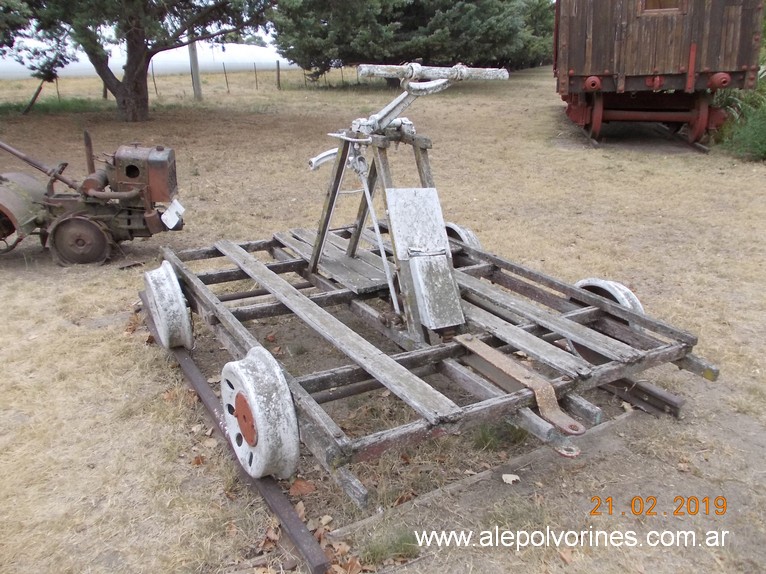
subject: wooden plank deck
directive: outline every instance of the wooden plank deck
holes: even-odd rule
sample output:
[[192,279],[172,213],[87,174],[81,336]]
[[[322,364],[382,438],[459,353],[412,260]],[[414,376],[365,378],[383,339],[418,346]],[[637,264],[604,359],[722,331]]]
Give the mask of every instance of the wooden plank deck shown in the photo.
[[590,364],[584,360],[553,345],[518,327],[506,322],[492,314],[464,300],[462,306],[467,319],[503,341],[522,351],[531,357],[553,368],[562,374],[575,378],[588,376],[592,370]]
[[496,289],[492,289],[491,285],[476,278],[456,270],[455,272],[458,283],[461,287],[491,302],[530,320],[549,330],[583,345],[611,359],[627,363],[638,360],[642,353],[623,343],[554,313],[545,310],[510,294]]
[[[334,280],[356,293],[362,294],[376,291],[386,286],[386,281],[384,273],[379,270],[379,277],[373,278],[367,276],[354,269],[353,259],[348,258],[343,254],[344,260],[338,257],[328,256],[329,251],[338,249],[327,241],[325,245],[324,256],[319,260],[318,269],[322,274]],[[310,260],[313,248],[313,243],[309,243],[297,237],[291,232],[281,232],[274,235],[278,241],[306,260]],[[368,273],[368,265],[363,272]]]
[[248,253],[230,241],[223,240],[216,243],[216,247],[238,265],[254,280],[267,289],[307,324],[400,398],[431,424],[436,424],[456,420],[463,414],[460,407],[384,353],[337,319],[318,306]]

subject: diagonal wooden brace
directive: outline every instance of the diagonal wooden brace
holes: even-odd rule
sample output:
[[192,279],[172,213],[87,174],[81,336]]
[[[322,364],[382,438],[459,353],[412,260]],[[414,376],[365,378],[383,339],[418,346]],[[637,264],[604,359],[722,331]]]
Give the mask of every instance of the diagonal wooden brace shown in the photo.
[[534,371],[513,360],[507,355],[488,345],[470,334],[455,336],[454,340],[472,352],[493,364],[514,380],[528,388],[534,392],[539,412],[542,418],[549,422],[564,433],[570,435],[582,435],[586,430],[584,426],[561,410],[553,387],[550,382]]

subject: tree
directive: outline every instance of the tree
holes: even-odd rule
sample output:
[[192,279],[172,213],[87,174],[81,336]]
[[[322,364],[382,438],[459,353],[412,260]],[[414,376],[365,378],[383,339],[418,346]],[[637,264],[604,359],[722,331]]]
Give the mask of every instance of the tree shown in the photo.
[[0,0],[0,55],[5,55],[6,51],[14,46],[16,35],[28,25],[31,13],[25,1],[19,0]]
[[[27,0],[30,16],[29,25],[22,34],[28,37],[57,40],[60,45],[49,48],[60,53],[62,41],[66,44],[72,43],[84,52],[106,87],[116,98],[120,118],[127,121],[144,121],[149,117],[147,73],[152,56],[163,51],[187,45],[196,40],[230,39],[234,36],[257,29],[265,24],[264,13],[274,0]],[[120,79],[109,68],[109,46],[118,43],[124,45],[126,52],[126,63]]]
[[283,56],[318,75],[339,64],[352,65],[366,62],[392,64],[419,59],[430,65],[451,65],[459,62],[475,66],[502,66],[514,68],[546,60],[546,55],[541,48],[547,44],[547,58],[550,59],[553,22],[552,0],[479,0],[474,2],[446,0],[374,0],[367,2],[348,0],[281,0],[270,15],[277,48]]
[[269,13],[270,24],[279,53],[304,69],[313,71],[316,77],[341,63],[349,64],[365,61],[389,61],[392,56],[391,50],[394,45],[394,34],[400,26],[393,20],[399,13],[398,8],[403,4],[402,0],[374,0],[366,1],[342,0],[280,0],[277,7]]

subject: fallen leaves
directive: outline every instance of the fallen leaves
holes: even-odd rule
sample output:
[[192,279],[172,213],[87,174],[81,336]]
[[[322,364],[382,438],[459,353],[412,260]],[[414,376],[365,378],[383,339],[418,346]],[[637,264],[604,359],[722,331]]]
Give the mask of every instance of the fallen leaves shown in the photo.
[[570,565],[574,559],[572,550],[569,548],[565,548],[559,551],[559,556],[566,565]]
[[289,494],[292,496],[303,496],[311,493],[316,490],[316,486],[311,482],[300,478],[296,478],[292,484],[289,490]]
[[520,482],[520,478],[518,475],[514,474],[503,474],[501,478],[504,483],[511,485],[515,483],[516,482]]

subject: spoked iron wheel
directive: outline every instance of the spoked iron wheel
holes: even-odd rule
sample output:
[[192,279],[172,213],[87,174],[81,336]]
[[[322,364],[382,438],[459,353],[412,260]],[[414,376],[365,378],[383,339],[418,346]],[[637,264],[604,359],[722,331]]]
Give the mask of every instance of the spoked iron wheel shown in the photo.
[[228,437],[244,470],[255,479],[271,475],[280,478],[288,478],[296,471],[299,459],[300,440],[297,419],[291,393],[278,363],[268,351],[261,347],[253,347],[243,359],[228,363],[223,367],[221,377],[221,396]]
[[604,110],[603,95],[599,92],[592,94],[591,105],[591,121],[585,127],[590,137],[595,140],[599,138],[603,123],[603,114]]
[[110,233],[106,225],[83,214],[64,215],[57,219],[50,228],[48,237],[50,250],[55,261],[59,264],[65,266],[76,264],[104,263],[111,255],[113,241]]

